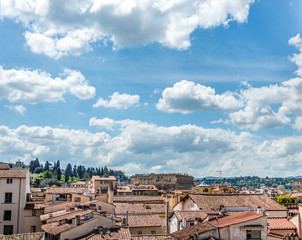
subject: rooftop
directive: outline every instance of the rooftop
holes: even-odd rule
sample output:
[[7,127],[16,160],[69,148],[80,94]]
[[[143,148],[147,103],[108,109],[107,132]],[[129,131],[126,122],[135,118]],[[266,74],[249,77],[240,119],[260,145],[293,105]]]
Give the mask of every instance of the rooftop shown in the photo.
[[223,228],[228,226],[237,224],[254,220],[259,218],[266,217],[266,215],[248,211],[244,211],[246,212],[243,212],[220,218],[209,221],[212,224],[218,228]]
[[[116,205],[115,213],[118,215],[125,215],[127,210],[128,210],[128,214],[150,213],[165,213],[165,204],[150,204],[134,203],[136,204],[130,203],[114,203],[115,207]],[[169,208],[169,212],[171,213],[173,212],[171,208]]]
[[296,230],[297,228],[291,221],[286,218],[276,217],[272,217],[267,219],[268,227],[268,229],[273,230]]
[[192,221],[199,218],[200,219],[204,220],[207,217],[207,213],[202,211],[176,211],[174,212],[177,217],[179,220],[186,219],[188,221]]
[[46,193],[63,194],[80,193],[89,192],[88,188],[80,188],[64,187],[49,187],[47,188],[46,189]]
[[79,239],[82,240],[130,240],[132,239],[130,233],[129,228],[120,228],[116,229],[111,229],[106,233],[96,233],[90,234],[89,236]]
[[45,206],[43,202],[27,202],[24,208],[26,210],[34,210],[32,209],[36,210],[43,209],[45,208]]
[[222,207],[241,207],[256,208],[260,207],[261,209],[265,204],[266,210],[281,210],[286,211],[286,208],[282,206],[273,200],[261,194],[190,194],[186,197],[190,197],[197,205],[201,210],[207,211],[212,210],[216,211]]
[[23,169],[11,168],[7,165],[9,164],[2,164],[4,163],[0,164],[0,178],[26,178],[27,174],[29,177],[29,170],[27,169]]
[[114,196],[113,199],[114,202],[145,202],[160,201],[164,202],[164,201],[163,197],[159,196]]
[[114,176],[110,176],[106,178],[102,178],[99,176],[92,176],[92,179],[97,180],[110,181],[114,181],[112,180],[116,181],[116,178]]
[[[165,219],[160,217],[156,214],[137,214],[135,215],[129,215],[128,218],[128,226],[131,227],[160,227],[164,226],[165,222]],[[118,216],[123,218],[126,216]]]
[[185,228],[179,231],[170,234],[178,240],[187,240],[192,239],[191,236],[196,233],[204,233],[210,231],[216,230],[217,229],[206,222],[201,222],[203,223],[199,223],[190,227]]

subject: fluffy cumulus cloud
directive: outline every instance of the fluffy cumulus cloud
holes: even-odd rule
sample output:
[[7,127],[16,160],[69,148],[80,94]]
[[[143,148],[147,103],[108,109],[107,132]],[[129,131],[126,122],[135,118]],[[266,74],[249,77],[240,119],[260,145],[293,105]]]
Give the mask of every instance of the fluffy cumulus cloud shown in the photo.
[[162,94],[162,97],[159,101],[156,106],[159,110],[170,113],[175,112],[188,113],[201,110],[212,111],[229,111],[240,108],[242,104],[239,100],[235,98],[233,94],[229,92],[224,93],[220,95],[215,93],[215,91],[213,88],[191,82],[189,81],[183,80],[173,85],[175,86],[165,89]]
[[113,130],[114,124],[115,126],[115,121],[112,119],[108,118],[98,119],[94,117],[90,119],[89,124],[90,127],[95,127],[104,128],[109,130]]
[[224,121],[221,119],[216,121],[212,121],[213,124],[218,123],[223,123],[227,124],[231,123],[242,129],[249,129],[256,130],[281,128],[289,124],[295,129],[302,131],[302,40],[299,34],[289,40],[289,44],[293,45],[300,51],[291,57],[291,61],[295,63],[298,68],[295,72],[297,77],[290,79],[279,84],[273,84],[268,86],[256,87],[256,88],[244,81],[241,85],[242,89],[232,93],[228,92],[220,94],[215,94],[215,89],[184,80],[176,83],[173,87],[168,87],[162,92],[162,96],[159,100],[156,106],[159,110],[170,113],[179,112],[184,114],[202,110],[205,111],[220,111],[228,114],[228,118]]
[[247,21],[250,7],[254,0],[209,0],[205,1],[183,0],[148,0],[144,1],[136,0],[73,0],[69,1],[53,0],[7,0],[1,2],[2,17],[22,22],[26,30],[24,35],[27,43],[33,52],[45,54],[52,58],[59,58],[67,54],[76,55],[92,50],[91,44],[98,41],[104,42],[111,41],[115,48],[119,48],[141,44],[157,42],[171,48],[186,49],[190,46],[190,34],[197,28],[208,28],[220,25],[227,25],[231,20],[240,23]]
[[137,95],[121,94],[117,93],[119,92],[114,92],[112,96],[109,96],[110,100],[104,100],[103,98],[99,98],[97,102],[92,106],[96,108],[100,107],[113,108],[122,109],[126,109],[130,107],[131,106],[139,104],[140,97]]
[[[93,133],[86,130],[79,130],[45,127],[31,127],[23,125],[15,129],[0,125],[0,140],[1,148],[0,153],[1,159],[12,162],[19,158],[27,162],[36,157],[44,161],[52,161],[59,158],[64,166],[69,162],[75,164],[83,164],[93,166],[101,166],[106,165],[112,168],[120,169],[129,174],[152,171],[159,172],[185,172],[198,176],[216,174],[216,170],[221,170],[230,176],[239,175],[248,175],[254,171],[263,176],[269,172],[273,175],[280,175],[293,174],[292,167],[298,172],[302,170],[302,165],[300,161],[302,155],[301,142],[301,137],[291,137],[268,141],[262,141],[246,132],[237,133],[229,130],[217,129],[207,129],[194,125],[186,125],[166,127],[139,121],[127,120],[116,121],[112,119],[107,119],[117,131],[113,136],[101,131]],[[103,119],[91,118],[90,126],[105,126]]]
[[41,102],[56,102],[64,100],[63,95],[68,92],[74,95],[78,98],[82,100],[93,98],[95,95],[95,88],[89,85],[89,83],[81,73],[77,71],[66,69],[63,71],[60,77],[52,78],[50,74],[41,70],[13,69],[6,70],[0,65],[0,100],[6,99],[11,102],[21,102],[33,104]]

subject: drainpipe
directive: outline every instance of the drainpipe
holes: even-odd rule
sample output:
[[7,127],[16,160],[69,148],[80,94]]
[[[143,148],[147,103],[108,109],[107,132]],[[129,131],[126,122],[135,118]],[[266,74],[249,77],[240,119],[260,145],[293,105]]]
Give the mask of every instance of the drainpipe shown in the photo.
[[168,219],[169,215],[168,217],[169,210],[168,212],[169,207],[167,199],[165,202],[165,221],[166,225],[165,223],[166,227],[166,233],[168,236],[169,232],[169,223]]
[[18,214],[17,229],[17,233],[22,233],[19,231],[19,227],[20,215],[20,208],[21,202],[20,204],[21,192],[21,177],[19,180],[19,194],[18,199],[19,197],[18,204]]
[[126,226],[128,226],[128,210],[126,210]]

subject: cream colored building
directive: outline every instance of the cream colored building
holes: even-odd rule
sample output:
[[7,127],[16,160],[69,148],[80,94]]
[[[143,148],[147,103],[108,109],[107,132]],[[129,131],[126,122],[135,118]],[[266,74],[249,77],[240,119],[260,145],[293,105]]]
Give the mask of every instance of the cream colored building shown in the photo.
[[92,176],[91,180],[90,181],[90,189],[92,193],[98,194],[107,193],[109,189],[110,190],[115,190],[116,188],[116,179],[114,176],[110,176],[107,178],[102,178],[98,176]]
[[44,207],[45,207],[44,203],[32,202],[27,202],[27,203],[24,209],[24,233],[28,233],[41,232],[41,229],[42,223],[40,220],[40,216],[44,214]]
[[27,196],[30,192],[30,175],[28,169],[18,169],[10,168],[8,164],[3,164],[3,162],[0,166],[0,220],[0,234],[5,234],[7,235],[12,234],[23,233],[24,229],[24,208],[26,204],[26,200]]

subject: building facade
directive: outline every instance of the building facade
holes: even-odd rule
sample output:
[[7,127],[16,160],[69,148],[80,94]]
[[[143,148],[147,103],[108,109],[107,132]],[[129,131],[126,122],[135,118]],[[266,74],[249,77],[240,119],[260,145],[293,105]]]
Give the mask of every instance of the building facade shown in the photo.
[[0,220],[0,234],[10,235],[11,234],[23,233],[24,229],[24,210],[26,203],[27,194],[31,193],[30,192],[30,175],[28,169],[18,169],[10,168],[8,164],[0,164]]
[[156,186],[159,190],[169,191],[173,191],[177,189],[180,190],[186,190],[191,189],[194,185],[194,177],[190,176],[186,174],[175,173],[167,174],[156,174],[153,173],[149,174],[136,174],[132,176],[131,177],[131,183],[134,184],[152,184]]

